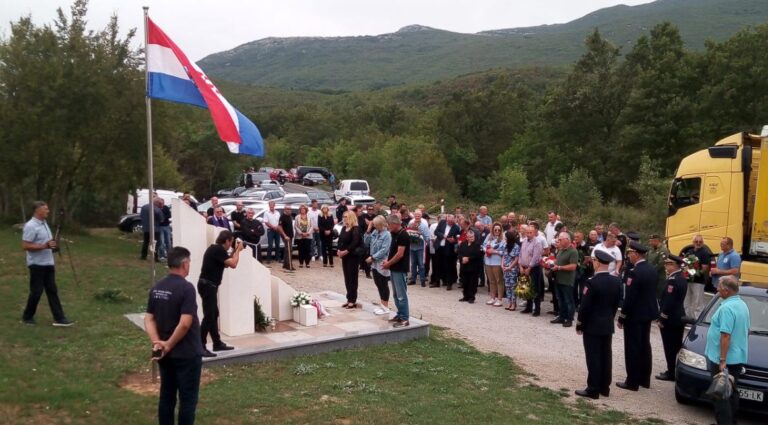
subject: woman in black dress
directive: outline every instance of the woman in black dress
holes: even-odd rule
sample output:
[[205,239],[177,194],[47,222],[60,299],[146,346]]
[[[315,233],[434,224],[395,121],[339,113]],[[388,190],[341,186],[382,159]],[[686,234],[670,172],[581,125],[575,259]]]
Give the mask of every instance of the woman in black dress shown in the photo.
[[351,309],[356,307],[358,288],[358,271],[360,264],[360,259],[364,249],[363,243],[361,238],[356,214],[352,211],[346,211],[343,216],[343,221],[344,225],[339,236],[338,241],[337,254],[342,259],[342,263],[344,279],[347,292],[347,303],[341,307]]
[[333,268],[333,258],[332,245],[334,224],[335,224],[333,215],[330,212],[330,208],[326,205],[321,206],[321,212],[318,218],[318,226],[320,234],[321,248],[321,253],[323,261],[323,267],[325,267],[329,264]]

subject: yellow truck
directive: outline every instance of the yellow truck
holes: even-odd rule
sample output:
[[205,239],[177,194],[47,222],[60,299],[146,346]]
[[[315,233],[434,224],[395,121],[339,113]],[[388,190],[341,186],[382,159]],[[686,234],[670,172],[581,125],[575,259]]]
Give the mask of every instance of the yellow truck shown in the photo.
[[734,134],[719,141],[713,146],[685,157],[680,164],[670,190],[668,202],[668,217],[666,221],[666,236],[670,252],[677,253],[690,244],[695,234],[702,234],[706,245],[716,254],[720,251],[720,240],[727,235],[734,240],[734,248],[742,255],[741,278],[755,286],[768,288],[768,125],[760,136],[743,133]]

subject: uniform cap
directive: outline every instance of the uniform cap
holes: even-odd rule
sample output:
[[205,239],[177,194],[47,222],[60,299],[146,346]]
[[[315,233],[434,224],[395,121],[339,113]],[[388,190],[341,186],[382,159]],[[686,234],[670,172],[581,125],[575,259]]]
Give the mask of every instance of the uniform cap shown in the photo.
[[683,265],[683,259],[682,257],[670,254],[671,255],[668,255],[664,261],[666,263],[675,263],[679,265]]
[[626,234],[627,238],[633,241],[638,241],[640,240],[640,236],[637,232],[631,231]]
[[649,239],[661,239],[661,237],[657,234],[651,234],[649,237]]
[[596,249],[593,253],[594,257],[602,264],[609,264],[614,261],[614,257],[605,251]]
[[635,251],[641,254],[646,254],[648,250],[648,248],[638,242],[633,240],[629,244],[629,250],[627,251]]

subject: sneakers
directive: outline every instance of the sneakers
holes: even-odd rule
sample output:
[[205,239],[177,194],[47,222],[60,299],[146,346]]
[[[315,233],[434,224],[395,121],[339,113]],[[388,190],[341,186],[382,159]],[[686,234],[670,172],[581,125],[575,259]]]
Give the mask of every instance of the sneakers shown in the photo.
[[495,301],[495,299],[488,299],[490,300],[486,301],[486,305],[493,305]]
[[64,318],[64,319],[56,321],[55,321],[51,324],[55,327],[69,327],[74,325],[74,322]]
[[226,345],[226,344],[222,342],[223,343],[216,345],[215,343],[213,346],[213,350],[214,352],[223,351],[227,351],[232,350],[235,348],[234,347]]
[[393,328],[409,327],[409,321],[405,320],[406,321],[400,321],[396,322],[393,324]]
[[26,325],[36,325],[37,323],[33,318],[29,319],[26,319],[22,318],[21,322]]
[[385,307],[380,307],[376,309],[372,312],[376,315],[382,315],[390,313],[391,310]]
[[502,303],[501,300],[497,299],[496,300],[492,305],[495,307],[500,307],[504,305]]
[[217,354],[213,353],[210,351],[204,348],[203,351],[202,357],[209,358],[217,357]]

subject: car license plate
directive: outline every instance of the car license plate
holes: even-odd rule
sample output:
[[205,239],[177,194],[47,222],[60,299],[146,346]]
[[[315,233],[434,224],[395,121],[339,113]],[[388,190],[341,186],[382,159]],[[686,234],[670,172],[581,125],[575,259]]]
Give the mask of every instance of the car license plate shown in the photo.
[[760,391],[746,389],[742,388],[738,388],[740,398],[744,400],[749,400],[758,402],[762,402],[764,399],[764,393]]

